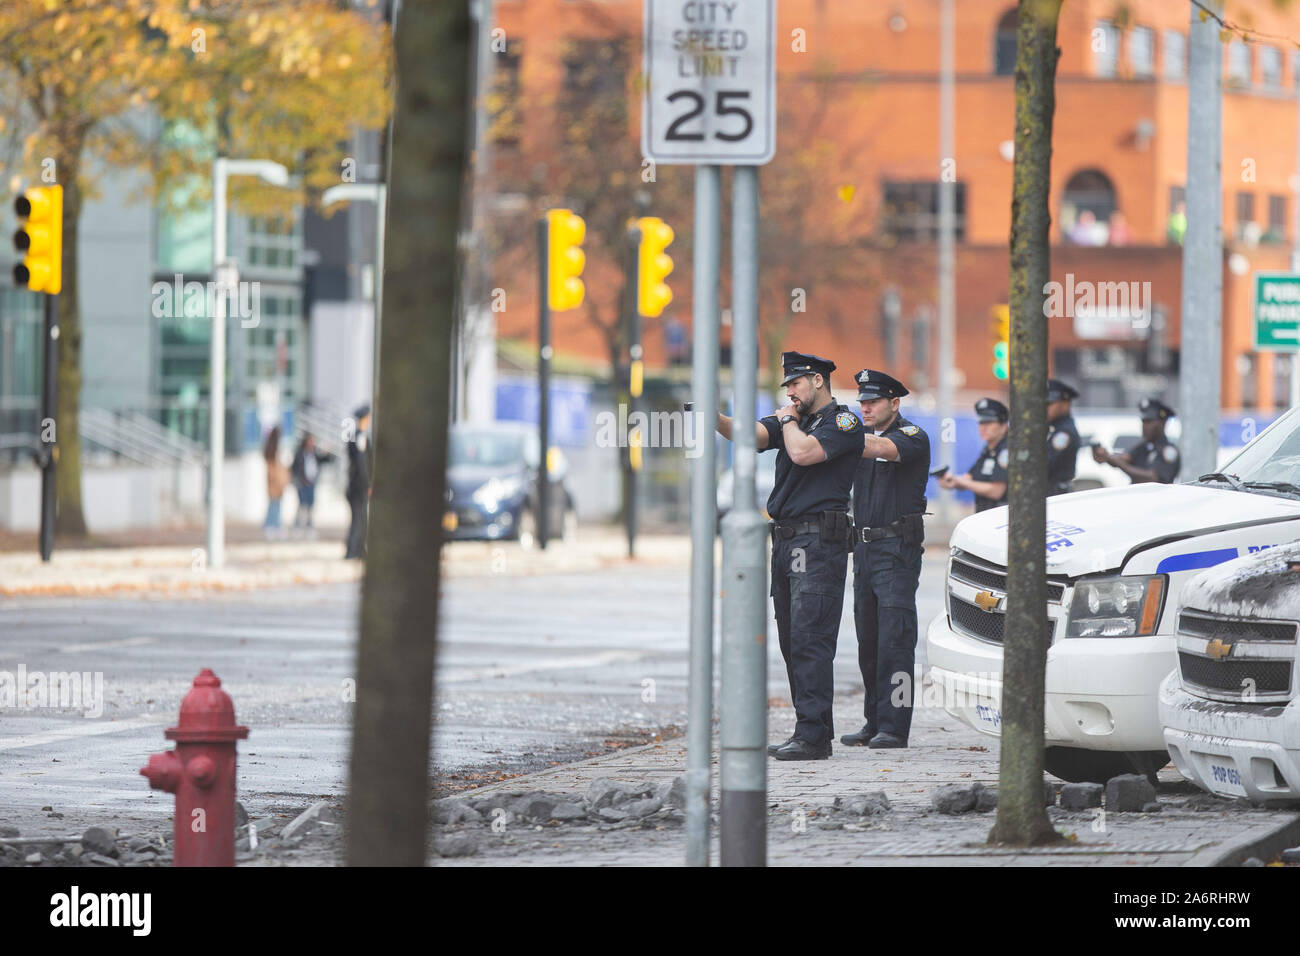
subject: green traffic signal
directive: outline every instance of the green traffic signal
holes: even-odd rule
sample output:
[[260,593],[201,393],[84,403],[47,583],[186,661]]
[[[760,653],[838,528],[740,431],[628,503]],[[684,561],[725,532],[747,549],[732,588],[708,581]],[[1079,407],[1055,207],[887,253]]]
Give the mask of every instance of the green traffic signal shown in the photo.
[[1009,343],[1005,341],[999,341],[994,344],[993,349],[994,360],[993,367],[993,373],[998,380],[1007,380],[1009,376]]

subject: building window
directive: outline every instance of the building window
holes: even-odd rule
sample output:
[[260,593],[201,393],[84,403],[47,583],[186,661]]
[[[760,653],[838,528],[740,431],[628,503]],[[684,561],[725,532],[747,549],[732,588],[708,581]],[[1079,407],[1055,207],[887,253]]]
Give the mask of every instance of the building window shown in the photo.
[[1100,246],[1109,243],[1112,221],[1116,216],[1118,206],[1114,187],[1110,179],[1101,170],[1087,169],[1076,173],[1068,180],[1062,198],[1060,219],[1062,234],[1068,242],[1080,245]]
[[1164,60],[1164,77],[1168,80],[1183,80],[1186,76],[1186,46],[1187,40],[1185,35],[1175,30],[1166,30],[1163,34]]
[[1017,49],[1018,8],[1013,7],[1005,12],[999,20],[995,32],[994,66],[995,74],[1005,76],[1014,75]]
[[1282,194],[1271,194],[1268,198],[1268,228],[1262,238],[1263,242],[1285,242],[1287,237],[1288,197]]
[[247,232],[245,246],[245,255],[249,265],[275,269],[292,269],[296,267],[302,239],[300,222],[296,216],[283,217],[250,217],[247,221]]
[[1260,53],[1261,82],[1264,88],[1271,91],[1280,91],[1282,87],[1282,54],[1278,48],[1270,46],[1261,46]]
[[1150,77],[1154,75],[1155,43],[1155,33],[1151,27],[1133,27],[1129,37],[1128,50],[1129,65],[1134,77]]
[[[937,241],[939,234],[939,182],[890,182],[883,183],[883,193],[881,217],[883,234],[897,241]],[[965,183],[954,183],[955,237],[959,240],[964,239],[965,195]]]
[[1241,41],[1234,41],[1229,44],[1228,53],[1227,85],[1238,87],[1249,87],[1251,80],[1251,53],[1248,45]]
[[488,105],[489,118],[488,123],[489,134],[494,144],[506,147],[517,147],[519,143],[520,76],[521,60],[520,40],[507,41],[507,49],[495,56]]
[[1245,241],[1259,241],[1259,231],[1255,219],[1255,195],[1251,192],[1240,191],[1236,195],[1236,238]]
[[1120,39],[1119,31],[1114,22],[1103,20],[1097,22],[1092,32],[1094,56],[1094,68],[1096,75],[1104,77],[1114,77],[1116,73],[1119,55]]

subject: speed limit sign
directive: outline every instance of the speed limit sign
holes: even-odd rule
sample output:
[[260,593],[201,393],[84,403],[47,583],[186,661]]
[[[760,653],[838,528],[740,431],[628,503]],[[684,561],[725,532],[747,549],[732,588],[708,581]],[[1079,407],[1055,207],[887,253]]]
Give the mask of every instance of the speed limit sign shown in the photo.
[[642,107],[642,149],[645,157],[664,164],[762,165],[774,158],[776,125],[775,0],[644,0],[644,87]]

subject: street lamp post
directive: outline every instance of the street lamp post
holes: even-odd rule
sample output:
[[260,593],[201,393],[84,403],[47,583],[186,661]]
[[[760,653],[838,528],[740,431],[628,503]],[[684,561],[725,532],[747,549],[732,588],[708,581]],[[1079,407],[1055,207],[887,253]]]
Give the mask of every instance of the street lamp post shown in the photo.
[[326,208],[340,201],[368,201],[376,203],[376,253],[374,288],[374,337],[372,370],[371,435],[377,435],[380,356],[380,340],[382,316],[382,300],[387,189],[385,183],[345,183],[327,189],[322,195],[322,207]]
[[225,425],[226,305],[231,268],[227,260],[227,179],[233,175],[255,175],[272,185],[285,186],[289,181],[289,172],[283,165],[267,160],[233,160],[218,156],[213,163],[213,242],[212,277],[216,286],[213,307],[210,359],[210,450],[208,466],[207,550],[206,566],[215,569],[224,565],[224,501],[222,477],[224,462]]

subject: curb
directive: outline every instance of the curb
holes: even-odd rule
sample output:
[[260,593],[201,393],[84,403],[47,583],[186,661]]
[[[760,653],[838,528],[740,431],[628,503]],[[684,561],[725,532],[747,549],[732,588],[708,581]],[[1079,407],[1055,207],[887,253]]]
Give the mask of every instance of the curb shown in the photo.
[[1246,858],[1255,857],[1266,862],[1284,849],[1300,845],[1300,813],[1292,813],[1288,819],[1263,835],[1246,835],[1227,845],[1203,849],[1192,856],[1183,866],[1194,867],[1238,867]]

